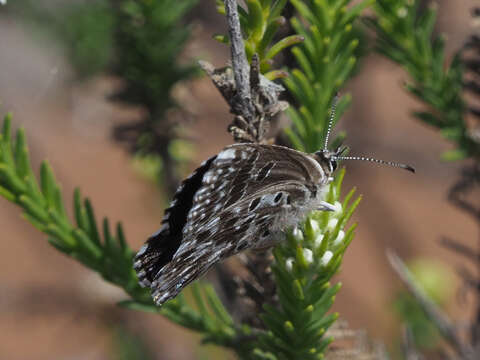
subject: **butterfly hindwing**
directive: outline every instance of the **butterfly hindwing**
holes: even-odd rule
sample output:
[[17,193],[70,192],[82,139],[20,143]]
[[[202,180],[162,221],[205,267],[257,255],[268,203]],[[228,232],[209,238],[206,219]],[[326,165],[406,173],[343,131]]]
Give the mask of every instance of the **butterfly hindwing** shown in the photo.
[[193,172],[191,176],[184,180],[177,190],[169,207],[165,210],[165,214],[162,220],[161,227],[156,233],[151,236],[138,252],[134,260],[134,267],[137,272],[140,284],[145,287],[150,287],[152,282],[162,267],[170,261],[180,245],[182,238],[182,232],[187,220],[187,215],[189,210],[192,206],[194,195],[202,185],[203,176],[207,172],[215,158],[215,156],[206,161],[198,168]]
[[[180,244],[175,248],[175,252],[167,262],[155,267],[156,275],[150,280],[155,302],[159,305],[176,296],[185,286],[205,273],[215,263],[248,248],[264,248],[274,244],[276,235],[283,229],[296,223],[298,219],[313,201],[310,196],[315,193],[322,173],[312,160],[306,159],[304,154],[286,148],[253,144],[238,144],[225,148],[207,167],[199,168],[190,178],[198,182],[198,178],[202,176],[201,185],[197,187],[187,214],[183,214],[184,224],[181,234]],[[148,244],[156,244],[151,239]]]

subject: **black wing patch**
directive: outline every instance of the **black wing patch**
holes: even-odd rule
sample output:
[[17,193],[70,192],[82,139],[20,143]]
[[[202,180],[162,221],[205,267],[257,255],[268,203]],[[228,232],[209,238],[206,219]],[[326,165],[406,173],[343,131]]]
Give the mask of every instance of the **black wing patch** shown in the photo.
[[216,156],[209,159],[193,172],[191,176],[184,180],[175,193],[174,198],[169,207],[165,211],[161,228],[147,240],[146,244],[139,250],[134,260],[134,266],[141,285],[148,288],[158,273],[167,263],[171,261],[175,253],[178,249],[182,240],[182,231],[187,221],[187,215],[192,206],[194,195],[202,185],[202,179],[204,175],[209,169]]

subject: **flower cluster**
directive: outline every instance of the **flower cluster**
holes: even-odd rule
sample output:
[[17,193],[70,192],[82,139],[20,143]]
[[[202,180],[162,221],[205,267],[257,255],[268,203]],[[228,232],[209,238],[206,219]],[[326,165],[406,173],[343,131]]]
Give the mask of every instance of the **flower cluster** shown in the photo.
[[[333,339],[324,337],[325,332],[337,318],[338,314],[327,314],[341,285],[339,284],[331,285],[330,281],[339,269],[345,251],[353,238],[355,225],[346,229],[346,224],[360,201],[360,196],[353,200],[355,189],[351,190],[341,203],[340,198],[341,185],[345,171],[341,170],[331,184],[325,200],[334,205],[335,211],[313,211],[302,226],[292,229],[287,235],[286,241],[274,249],[274,261],[272,269],[277,287],[278,307],[264,306],[265,310],[262,319],[270,331],[262,340],[262,349],[268,349],[271,354],[283,354],[287,359],[301,354],[303,359],[317,359]],[[295,354],[288,354],[289,349],[295,349]]]
[[[304,243],[306,247],[303,247],[303,256],[307,264],[313,263],[314,259],[314,254],[318,256],[318,252],[317,251],[321,249],[324,242],[326,232],[334,232],[336,229],[343,212],[343,207],[341,203],[336,200],[334,204],[335,210],[332,212],[328,212],[327,215],[329,218],[323,232],[320,226],[320,222],[314,218],[316,214],[315,213],[307,219],[307,223],[305,225],[313,236],[307,237],[301,229],[297,227],[293,229],[291,235],[298,244]],[[328,265],[333,256],[333,249],[329,249],[324,251],[320,259],[320,265],[324,267]],[[345,234],[344,230],[339,229],[337,234],[330,245],[337,248],[342,244],[345,238]],[[286,268],[291,270],[295,261],[294,257],[289,257],[286,261]]]
[[287,236],[288,240],[288,246],[283,250],[292,249],[297,249],[296,253],[293,253],[285,258],[285,268],[290,271],[294,271],[295,267],[307,265],[309,267],[313,266],[316,271],[321,271],[330,265],[333,258],[337,263],[341,258],[343,253],[353,238],[353,232],[355,225],[345,232],[344,228],[360,198],[350,205],[350,201],[354,193],[355,188],[348,194],[343,202],[338,201],[340,187],[338,186],[341,182],[343,178],[344,170],[342,170],[337,179],[330,187],[326,200],[334,205],[335,211],[316,211],[311,213],[301,228],[299,227],[294,228]]

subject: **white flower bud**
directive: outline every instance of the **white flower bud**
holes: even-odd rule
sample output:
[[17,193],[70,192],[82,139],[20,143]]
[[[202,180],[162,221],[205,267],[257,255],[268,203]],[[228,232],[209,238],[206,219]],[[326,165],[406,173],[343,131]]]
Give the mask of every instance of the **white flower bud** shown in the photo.
[[285,266],[288,271],[292,271],[294,260],[293,258],[288,258],[285,262]]
[[317,248],[321,246],[324,236],[324,234],[320,233],[318,233],[315,238],[314,241],[314,246]]
[[408,12],[406,8],[404,7],[400,7],[397,11],[397,16],[401,18],[403,18],[407,16]]
[[304,238],[303,233],[298,227],[295,227],[292,232],[292,234],[296,241],[300,242],[303,241]]
[[333,256],[333,253],[330,251],[326,251],[320,260],[320,263],[324,266],[328,265],[329,262]]
[[333,218],[328,221],[327,228],[329,231],[333,231],[337,225],[338,223],[338,219]]
[[310,219],[310,224],[314,233],[317,233],[319,230],[319,225],[317,221],[312,219]]
[[345,232],[342,230],[340,230],[336,238],[333,243],[335,246],[340,244],[343,240],[345,236]]
[[309,248],[304,248],[303,250],[303,254],[305,261],[309,264],[311,264],[313,261],[313,254],[312,250],[308,249]]

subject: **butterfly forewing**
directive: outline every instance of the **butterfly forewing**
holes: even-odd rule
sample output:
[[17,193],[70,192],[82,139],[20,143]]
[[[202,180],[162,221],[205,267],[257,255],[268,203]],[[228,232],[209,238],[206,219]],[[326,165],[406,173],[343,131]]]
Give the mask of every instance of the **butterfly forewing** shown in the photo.
[[[225,149],[194,172],[178,191],[172,205],[166,213],[162,227],[167,225],[168,231],[161,231],[149,239],[145,248],[140,251],[136,258],[135,266],[143,284],[152,287],[154,300],[159,305],[174,297],[188,284],[203,274],[215,263],[242,250],[249,248],[264,248],[274,245],[283,230],[300,222],[306,213],[318,207],[329,179],[320,165],[312,156],[280,146],[252,144],[235,144]],[[177,225],[172,232],[172,223]],[[181,233],[178,224],[183,224]],[[180,220],[172,219],[179,216]]]

